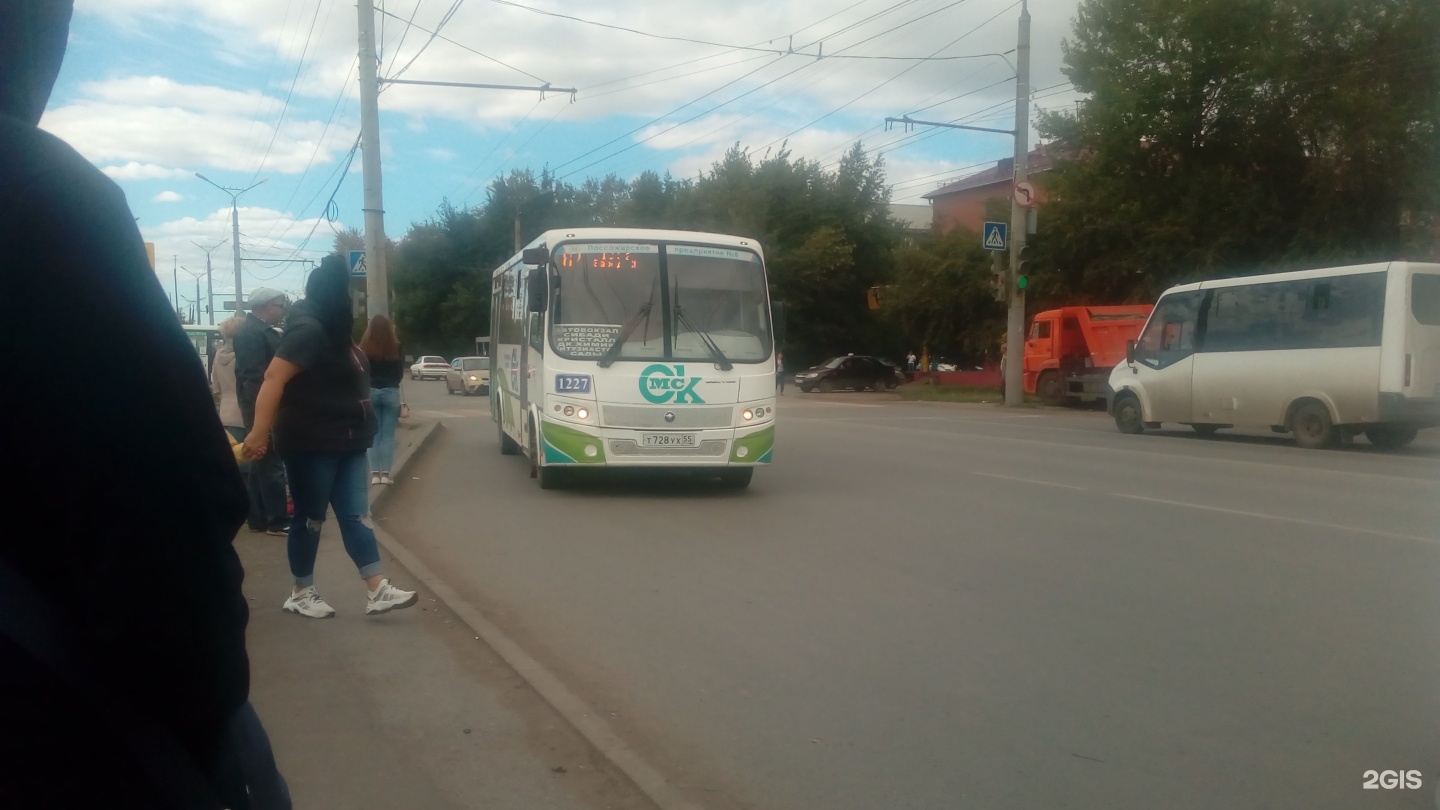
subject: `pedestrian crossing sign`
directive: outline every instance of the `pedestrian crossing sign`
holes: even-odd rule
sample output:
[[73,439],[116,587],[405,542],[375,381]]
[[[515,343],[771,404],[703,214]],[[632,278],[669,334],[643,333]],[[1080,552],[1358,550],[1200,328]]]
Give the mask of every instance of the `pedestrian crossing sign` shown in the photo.
[[984,222],[982,237],[982,245],[986,250],[999,251],[1006,251],[1008,243],[1008,226],[1003,222]]
[[352,277],[360,278],[365,277],[366,273],[365,251],[361,250],[353,250],[349,252],[349,264]]

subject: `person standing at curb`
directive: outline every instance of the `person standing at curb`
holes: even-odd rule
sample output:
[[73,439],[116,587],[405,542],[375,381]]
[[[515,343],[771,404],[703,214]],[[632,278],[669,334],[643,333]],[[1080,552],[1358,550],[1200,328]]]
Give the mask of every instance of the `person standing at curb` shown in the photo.
[[394,456],[395,433],[400,411],[403,365],[400,348],[391,322],[385,315],[376,315],[371,320],[360,342],[360,348],[369,363],[371,379],[371,399],[377,421],[377,433],[368,455],[371,473],[370,485],[393,484],[390,474]]
[[[38,127],[65,54],[73,8],[68,0],[2,0],[0,4],[0,239],[8,248],[0,258],[0,348],[8,357],[89,356],[101,345],[106,355],[84,377],[99,395],[76,395],[71,370],[41,363],[24,384],[0,387],[0,455],[14,472],[0,489],[0,508],[19,521],[0,540],[0,807],[135,807],[210,810],[286,810],[291,804],[248,696],[247,603],[241,588],[243,570],[231,542],[247,511],[245,494],[195,347],[185,336],[151,266],[132,213],[117,185],[71,147]],[[145,599],[134,588],[136,573],[157,588]],[[64,329],[47,302],[64,301]],[[83,497],[66,500],[56,485]]]
[[[248,310],[234,338],[235,368],[238,400],[247,432],[253,428],[257,398],[267,370],[281,341],[281,337],[274,328],[285,317],[286,296],[278,290],[262,287],[253,290],[248,300]],[[279,458],[271,457],[251,460],[248,481],[250,513],[247,523],[252,532],[265,532],[273,536],[286,536],[291,522],[287,512],[285,471]]]
[[[244,319],[238,315],[221,323],[218,330],[222,343],[217,349],[211,368],[211,391],[218,399],[218,410],[222,425],[235,441],[243,440],[246,433],[245,422],[239,403],[233,345],[234,336],[244,323]],[[249,461],[242,463],[240,469],[242,476],[248,476]]]
[[284,460],[296,510],[288,536],[288,557],[295,584],[282,609],[309,618],[330,618],[336,612],[317,593],[314,583],[314,566],[327,506],[334,509],[345,549],[367,585],[367,614],[378,614],[415,605],[417,593],[395,587],[385,575],[369,513],[366,454],[377,431],[366,359],[352,339],[353,319],[348,266],[340,256],[327,255],[308,279],[304,298],[292,308],[286,333],[267,372],[256,403],[254,425],[244,441],[246,456],[259,459],[268,455],[272,428],[278,455]]
[[780,395],[784,396],[785,380],[785,369],[783,352],[776,351],[776,375],[778,391]]

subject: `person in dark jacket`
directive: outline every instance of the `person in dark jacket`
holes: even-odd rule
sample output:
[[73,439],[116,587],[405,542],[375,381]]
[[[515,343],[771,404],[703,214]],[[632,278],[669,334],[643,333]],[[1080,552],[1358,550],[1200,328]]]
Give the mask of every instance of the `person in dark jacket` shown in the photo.
[[360,342],[360,349],[365,355],[371,371],[371,398],[378,425],[377,433],[369,453],[371,485],[388,485],[393,483],[390,473],[394,455],[395,433],[402,401],[400,388],[403,374],[403,362],[400,348],[391,322],[386,315],[375,315],[371,320]]
[[[87,368],[86,380],[100,396],[76,396],[72,372],[61,365],[37,363],[23,385],[0,386],[0,456],[13,473],[0,488],[0,507],[12,520],[0,540],[0,687],[0,807],[260,807],[232,748],[237,728],[251,734],[259,728],[248,705],[247,604],[241,590],[242,568],[231,543],[246,511],[245,492],[194,346],[184,334],[147,258],[145,246],[121,190],[83,156],[37,126],[65,54],[72,4],[61,0],[0,0],[0,245],[0,350],[12,358],[92,356],[103,345],[106,360]],[[50,302],[64,301],[65,326],[59,329]],[[17,589],[33,597],[14,605]]]
[[[287,303],[285,295],[278,290],[263,287],[253,290],[248,300],[248,312],[234,339],[236,390],[246,431],[253,427],[255,404],[267,370],[279,346],[281,336],[274,327],[284,318]],[[290,521],[287,508],[285,471],[278,457],[268,457],[251,462],[247,483],[250,507],[247,523],[252,532],[263,532],[276,536],[287,536]]]
[[329,618],[336,612],[319,596],[314,585],[314,566],[327,506],[334,510],[345,548],[367,585],[367,614],[377,614],[414,605],[418,594],[393,586],[385,576],[369,516],[367,451],[377,430],[370,395],[369,369],[364,355],[352,341],[353,320],[348,268],[339,255],[328,255],[308,279],[304,299],[292,306],[285,334],[258,396],[254,425],[243,445],[251,458],[267,456],[273,427],[275,449],[285,463],[295,509],[288,540],[288,555],[295,586],[282,609],[311,618]]

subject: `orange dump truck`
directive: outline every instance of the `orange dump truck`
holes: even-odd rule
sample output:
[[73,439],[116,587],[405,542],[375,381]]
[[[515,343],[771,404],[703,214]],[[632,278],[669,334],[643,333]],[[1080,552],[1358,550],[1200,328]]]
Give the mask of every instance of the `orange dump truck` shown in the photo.
[[1117,306],[1074,306],[1040,312],[1033,319],[1024,347],[1024,390],[1041,398],[1042,402],[1052,405],[1074,404],[1105,399],[1109,371],[1125,359],[1127,341],[1136,340],[1153,308],[1149,304]]

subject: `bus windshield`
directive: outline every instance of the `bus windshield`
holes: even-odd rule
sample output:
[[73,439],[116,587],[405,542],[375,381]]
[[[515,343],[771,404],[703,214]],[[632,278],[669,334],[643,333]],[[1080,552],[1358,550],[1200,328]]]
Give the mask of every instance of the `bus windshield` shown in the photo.
[[551,313],[551,343],[557,354],[568,359],[602,359],[619,339],[617,360],[673,360],[706,361],[715,358],[708,344],[712,344],[732,362],[759,362],[769,358],[772,344],[763,267],[754,252],[709,246],[665,245],[649,244],[596,243],[558,245],[552,256],[557,275]]

